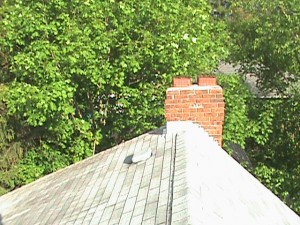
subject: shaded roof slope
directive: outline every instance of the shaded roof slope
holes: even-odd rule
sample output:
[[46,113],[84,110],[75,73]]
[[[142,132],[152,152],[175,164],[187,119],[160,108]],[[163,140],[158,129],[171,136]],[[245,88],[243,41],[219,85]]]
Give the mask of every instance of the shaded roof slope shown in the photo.
[[[163,129],[143,135],[100,153],[83,161],[40,179],[19,189],[0,197],[0,213],[3,218],[3,225],[24,224],[147,224],[281,224],[300,224],[300,218],[219,147],[217,143],[200,127],[190,122],[186,122],[185,126],[173,133],[164,134]],[[128,160],[132,154],[151,148],[152,156],[145,161],[134,164],[128,164]],[[179,129],[183,124],[178,122]]]

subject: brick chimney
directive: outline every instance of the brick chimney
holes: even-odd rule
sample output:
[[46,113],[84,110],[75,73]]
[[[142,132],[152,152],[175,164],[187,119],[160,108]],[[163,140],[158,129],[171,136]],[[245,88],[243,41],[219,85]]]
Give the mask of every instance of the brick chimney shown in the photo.
[[[173,87],[167,89],[167,95],[165,103],[167,126],[173,122],[178,121],[191,121],[199,123],[222,147],[223,124],[224,120],[225,106],[223,92],[222,88],[217,85],[217,81],[215,77],[198,77],[198,83],[192,85],[191,78],[182,78],[178,77],[174,79]],[[174,123],[175,126],[178,126],[178,123]]]

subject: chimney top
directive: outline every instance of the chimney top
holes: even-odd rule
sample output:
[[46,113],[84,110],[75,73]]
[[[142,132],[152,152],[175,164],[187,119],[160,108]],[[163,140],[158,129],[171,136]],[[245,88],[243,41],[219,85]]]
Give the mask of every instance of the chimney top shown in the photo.
[[187,77],[175,77],[173,80],[173,87],[184,87],[191,86],[192,84],[191,78]]
[[216,77],[212,77],[213,76],[209,77],[198,77],[198,85],[201,86],[217,86],[217,81]]

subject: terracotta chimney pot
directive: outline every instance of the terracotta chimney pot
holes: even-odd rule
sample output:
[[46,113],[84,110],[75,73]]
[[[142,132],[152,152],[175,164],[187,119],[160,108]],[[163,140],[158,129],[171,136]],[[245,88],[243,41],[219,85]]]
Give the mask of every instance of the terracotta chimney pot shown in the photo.
[[191,86],[192,84],[191,78],[187,77],[175,77],[173,80],[173,86],[176,87],[184,87]]

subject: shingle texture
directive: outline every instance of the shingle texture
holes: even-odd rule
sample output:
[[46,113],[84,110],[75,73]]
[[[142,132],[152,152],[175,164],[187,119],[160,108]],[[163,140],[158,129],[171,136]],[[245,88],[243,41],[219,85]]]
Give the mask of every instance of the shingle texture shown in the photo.
[[[147,223],[152,224],[165,223],[168,219],[171,163],[174,149],[173,137],[169,136],[153,134],[146,134],[137,138],[112,148],[74,165],[38,180],[35,182],[6,195],[0,198],[0,214],[2,214],[4,225],[16,224],[115,224],[136,224]],[[146,161],[135,164],[130,164],[126,163],[126,159],[136,152],[142,151],[151,147],[153,156]]]
[[[182,130],[178,129],[175,133],[164,134],[163,129],[143,135],[100,153],[90,158],[38,180],[17,190],[0,197],[0,213],[3,225],[66,224],[85,224],[89,225],[104,224],[229,224],[290,224],[295,225],[300,224],[299,217],[222,150],[218,145],[202,128],[187,121],[187,125]],[[129,164],[132,154],[151,148],[152,156],[145,161],[134,164]]]

